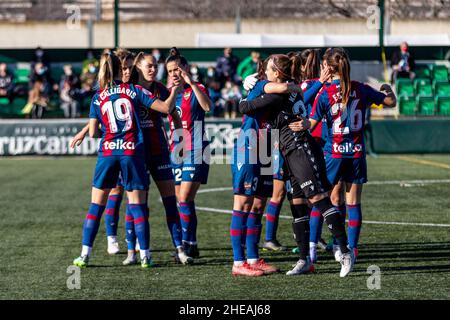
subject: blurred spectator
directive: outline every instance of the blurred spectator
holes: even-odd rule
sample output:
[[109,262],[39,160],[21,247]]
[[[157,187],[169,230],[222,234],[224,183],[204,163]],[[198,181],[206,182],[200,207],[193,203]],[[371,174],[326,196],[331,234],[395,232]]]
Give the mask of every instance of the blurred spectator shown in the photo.
[[249,57],[246,58],[238,65],[237,70],[237,74],[240,78],[241,82],[242,81],[248,76],[257,72],[258,63],[260,62],[260,53],[255,51],[252,51]]
[[86,53],[86,58],[82,63],[82,73],[86,71],[89,67],[89,65],[94,65],[97,69],[99,66],[99,62],[95,57],[93,50],[89,49]]
[[[219,81],[216,75],[216,72],[214,67],[210,66],[207,69],[205,83],[208,88],[210,85],[210,83]],[[220,82],[219,85],[220,87]]]
[[224,48],[224,55],[217,59],[216,70],[216,74],[222,84],[225,84],[226,81],[231,81],[235,83],[239,83],[239,80],[236,74],[237,67],[239,63],[239,59],[232,54],[232,48]]
[[197,64],[191,64],[190,67],[190,74],[191,74],[194,81],[197,82],[203,83],[203,75],[202,75],[200,70]]
[[157,62],[158,67],[157,72],[156,79],[161,82],[165,78],[166,72],[165,64],[165,60],[161,53],[159,49],[155,48],[153,49],[152,50],[152,54],[155,58]]
[[210,98],[213,103],[210,113],[211,113],[213,117],[219,117],[223,114],[222,96],[220,88],[220,84],[217,80],[216,82],[214,79],[208,83],[208,89]]
[[36,63],[41,63],[46,66],[49,67],[49,61],[45,52],[40,46],[38,46],[35,51],[35,55],[31,64],[31,68],[33,69]]
[[414,69],[415,71],[415,61],[413,56],[410,52],[407,42],[402,42],[400,46],[400,50],[395,51],[391,59],[392,74],[391,77],[391,83],[394,84],[397,78],[409,78],[412,80],[415,76]]
[[242,95],[240,91],[239,86],[231,81],[227,81],[224,87],[221,92],[223,101],[224,101],[225,116],[226,119],[235,119],[237,116],[238,105]]
[[8,72],[6,63],[0,63],[0,97],[4,98],[8,98],[10,102],[11,103],[13,99],[14,87],[14,79],[12,75]]
[[95,63],[95,62],[90,61],[92,62],[88,63],[87,68],[83,69],[81,76],[80,76],[82,92],[84,92],[86,96],[93,93],[93,91],[95,91],[97,80],[98,68]]
[[29,88],[34,88],[34,85],[36,81],[40,81],[41,82],[44,89],[43,89],[46,95],[50,96],[54,88],[53,87],[53,81],[50,76],[49,68],[42,62],[37,62],[34,67],[34,68],[31,73],[30,76]]
[[39,79],[34,82],[33,87],[29,93],[28,102],[22,111],[24,113],[34,119],[40,119],[43,117],[45,109],[47,108],[49,101],[49,97],[45,89],[45,85],[42,80]]
[[64,69],[64,73],[62,76],[60,83],[60,106],[64,113],[65,118],[76,118],[80,116],[80,105],[79,98],[80,100],[79,89],[80,81],[78,77],[74,73],[71,65],[65,65],[63,69]]

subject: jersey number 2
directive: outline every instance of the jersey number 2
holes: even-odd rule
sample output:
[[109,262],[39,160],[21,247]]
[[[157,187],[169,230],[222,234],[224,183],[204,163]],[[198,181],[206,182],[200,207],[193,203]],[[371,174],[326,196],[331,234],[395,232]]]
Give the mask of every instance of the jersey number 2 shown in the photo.
[[123,132],[127,131],[131,129],[133,123],[132,114],[132,108],[131,103],[128,99],[123,98],[115,100],[113,104],[110,100],[102,105],[102,115],[107,114],[109,124],[111,133],[115,133],[118,132],[118,128],[117,121],[126,122],[122,130]]

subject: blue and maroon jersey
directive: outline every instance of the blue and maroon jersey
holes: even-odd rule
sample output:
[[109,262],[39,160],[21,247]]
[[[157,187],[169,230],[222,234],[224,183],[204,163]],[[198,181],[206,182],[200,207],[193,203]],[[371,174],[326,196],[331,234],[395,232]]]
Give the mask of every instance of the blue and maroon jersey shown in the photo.
[[[250,149],[256,150],[258,145],[258,141],[261,137],[260,129],[270,129],[270,122],[273,115],[269,110],[257,110],[249,114],[244,114],[242,118],[242,123],[236,143],[235,147],[236,147],[238,154]],[[258,80],[255,86],[252,88],[247,97],[246,100],[250,101],[255,99],[265,93],[264,90],[265,85],[270,82],[267,80]],[[252,137],[247,131],[252,129],[255,134],[256,132],[256,139],[252,139]]]
[[140,89],[133,85],[117,82],[113,87],[97,92],[92,100],[90,110],[90,118],[100,120],[101,126],[102,136],[98,152],[100,156],[112,156],[121,155],[130,156],[143,154],[143,134],[140,126],[139,109],[141,105],[150,108],[155,99],[145,93]]
[[330,83],[325,85],[320,93],[316,98],[310,116],[313,120],[320,121],[325,118],[327,131],[326,141],[324,152],[329,154],[334,158],[360,158],[365,157],[364,129],[366,110],[372,103],[381,104],[386,95],[365,84],[356,81],[352,81],[349,99],[346,105],[342,105],[342,99],[339,80],[334,80]]
[[[143,132],[145,148],[149,148],[149,154],[154,156],[163,154],[164,153],[168,153],[168,144],[163,124],[162,114],[154,110],[141,106],[140,109],[140,120],[141,128]],[[148,95],[155,99],[166,100],[170,95],[168,90],[161,82],[155,82],[152,90],[150,91],[145,89],[140,86],[135,86],[141,89]]]
[[[304,94],[304,102],[306,107],[309,115],[311,113],[312,107],[316,97],[321,91],[323,87],[318,78],[308,79],[303,81],[300,85],[302,90]],[[327,130],[323,124],[325,120],[321,120],[311,132],[311,135],[323,146],[325,143]],[[306,94],[309,92],[310,94]]]
[[[176,108],[182,122],[183,129],[187,131],[185,137],[189,131],[190,139],[184,139],[185,144],[184,149],[188,151],[194,150],[194,147],[203,148],[206,142],[203,141],[205,134],[205,124],[204,126],[205,113],[193,91],[189,85],[185,85],[184,90],[176,96]],[[174,134],[175,126],[172,118],[169,114],[170,131],[171,129],[172,141],[170,147],[170,152],[174,149],[177,139],[174,138]],[[208,91],[203,84],[197,83],[198,88],[209,97]]]

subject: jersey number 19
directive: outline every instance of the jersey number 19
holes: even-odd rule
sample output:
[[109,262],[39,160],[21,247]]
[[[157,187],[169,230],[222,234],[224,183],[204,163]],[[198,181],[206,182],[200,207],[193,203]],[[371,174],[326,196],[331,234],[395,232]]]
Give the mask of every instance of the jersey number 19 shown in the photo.
[[127,131],[131,129],[133,123],[132,114],[132,108],[131,103],[128,99],[123,98],[113,101],[115,102],[108,101],[104,103],[101,110],[103,116],[106,112],[108,120],[111,133],[116,133],[119,131],[117,121],[126,122],[122,130],[123,132]]

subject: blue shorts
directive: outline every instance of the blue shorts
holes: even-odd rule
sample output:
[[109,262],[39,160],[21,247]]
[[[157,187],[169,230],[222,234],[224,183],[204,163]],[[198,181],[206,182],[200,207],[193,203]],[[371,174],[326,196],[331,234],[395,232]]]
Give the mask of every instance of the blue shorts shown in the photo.
[[172,168],[172,164],[170,158],[170,153],[165,153],[160,155],[146,156],[146,164],[148,171],[149,169],[150,174],[154,181],[161,181],[174,180],[174,176]]
[[367,176],[367,165],[365,157],[353,159],[354,158],[333,158],[329,153],[325,157],[327,175],[328,179],[332,185],[335,185],[341,180],[347,183],[359,184],[363,184],[368,181]]
[[183,182],[199,182],[202,184],[207,184],[208,177],[209,171],[209,159],[203,159],[203,152],[197,151],[185,151],[185,154],[182,159],[177,159],[172,152],[170,159],[172,164],[174,179],[175,177],[175,185],[179,185]]
[[273,192],[273,176],[269,175],[261,175],[261,165],[257,164],[237,164],[233,163],[231,166],[233,183],[233,190],[234,194],[239,195],[253,196],[266,197],[271,197]]
[[119,175],[121,176],[124,189],[128,191],[137,190],[148,190],[149,183],[149,179],[146,168],[144,158],[137,156],[106,156],[108,157],[99,156],[97,161],[92,186],[98,189],[111,189],[116,187],[118,183]]

